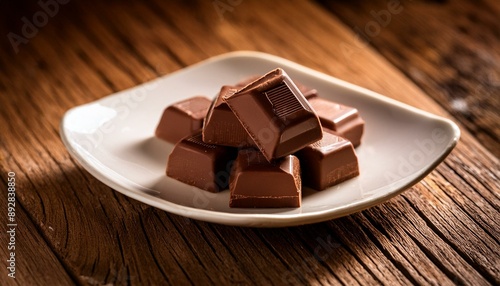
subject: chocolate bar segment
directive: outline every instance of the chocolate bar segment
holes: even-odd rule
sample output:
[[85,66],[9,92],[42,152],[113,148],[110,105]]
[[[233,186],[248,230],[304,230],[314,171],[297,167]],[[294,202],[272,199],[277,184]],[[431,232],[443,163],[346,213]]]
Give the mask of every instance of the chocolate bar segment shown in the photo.
[[203,120],[207,113],[210,106],[211,102],[208,98],[201,96],[196,96],[173,104],[165,109],[155,131],[156,137],[171,143],[176,143],[183,138],[187,136],[195,133],[201,129],[203,125]]
[[288,155],[306,146],[311,143],[321,139],[322,133],[320,122],[314,111],[297,87],[283,70],[279,68],[272,71],[241,89],[233,94],[224,95],[223,99],[227,104],[268,161]]
[[341,137],[334,135],[324,128],[324,133],[322,139],[304,148],[295,154],[300,161],[302,171],[303,185],[318,190],[323,190],[327,188],[359,175],[358,160],[351,142]]
[[232,164],[237,154],[237,149],[203,143],[201,133],[192,136],[188,136],[176,144],[172,152],[169,157],[167,167],[167,176],[188,184],[210,192],[217,192],[228,188]]
[[253,208],[299,207],[301,204],[301,191],[302,191],[299,160],[294,155],[289,155],[269,163],[262,153],[254,149],[244,149],[239,152],[232,170],[230,186],[230,207]]
[[358,110],[354,108],[336,103],[319,97],[309,98],[309,103],[316,112],[320,120],[323,127],[333,130],[334,133],[351,141],[354,147],[360,145],[364,129],[364,121],[360,116]]
[[318,96],[318,93],[316,89],[310,89],[308,88],[304,90],[301,89],[299,85],[299,88],[303,94],[303,95],[306,99],[310,99],[314,97]]
[[225,94],[228,96],[235,93],[237,90],[230,86],[223,86],[218,94],[213,101],[211,105],[204,121],[202,135],[203,133],[203,140],[205,143],[236,147],[250,147],[255,145],[246,131],[231,110],[227,104],[222,98]]

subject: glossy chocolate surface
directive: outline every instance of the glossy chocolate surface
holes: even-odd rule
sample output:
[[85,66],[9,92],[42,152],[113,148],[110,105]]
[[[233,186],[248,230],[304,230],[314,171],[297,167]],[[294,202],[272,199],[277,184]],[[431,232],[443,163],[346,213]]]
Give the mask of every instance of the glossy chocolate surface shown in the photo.
[[224,95],[228,96],[235,93],[237,90],[230,86],[223,86],[218,94],[213,101],[210,107],[204,122],[202,134],[203,134],[203,141],[206,143],[213,144],[236,147],[248,147],[255,146],[253,141],[227,104],[222,98]]
[[204,143],[201,137],[201,132],[193,136],[186,137],[176,144],[168,159],[167,172],[167,176],[171,177],[187,184],[212,192],[217,192],[226,189],[229,184],[229,180],[232,164],[236,156],[237,152],[235,148],[226,147]]
[[254,149],[244,149],[239,152],[231,173],[230,192],[230,207],[263,208],[286,207],[300,207],[302,186],[301,187],[300,166],[299,160],[294,155],[289,155],[269,163],[262,153]]
[[272,71],[255,81],[247,85],[233,94],[225,95],[221,98],[226,102],[259,149],[264,155],[268,161],[288,155],[320,139],[322,135],[321,125],[317,116],[303,95],[284,71],[278,68]]
[[364,121],[360,116],[357,109],[330,101],[319,97],[314,97],[309,99],[309,103],[316,112],[321,122],[322,126],[331,130],[336,134],[347,139],[356,147],[360,144],[364,129]]
[[359,175],[358,161],[353,146],[350,141],[335,135],[325,129],[321,140],[309,145],[298,152],[296,154],[300,161],[302,173],[303,184],[317,190],[323,190],[327,188]]
[[208,98],[201,96],[197,96],[173,104],[165,109],[155,131],[155,136],[161,139],[174,144],[186,136],[191,135],[199,131],[202,127],[204,118],[206,115],[210,106],[211,102]]

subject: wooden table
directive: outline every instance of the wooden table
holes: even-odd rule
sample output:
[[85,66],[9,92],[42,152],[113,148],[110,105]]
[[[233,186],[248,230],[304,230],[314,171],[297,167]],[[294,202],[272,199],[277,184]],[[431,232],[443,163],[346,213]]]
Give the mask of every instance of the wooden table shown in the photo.
[[[400,285],[415,284],[449,285],[454,284],[477,285],[500,284],[499,153],[500,38],[498,21],[500,2],[494,0],[478,1],[252,1],[248,0],[160,1],[59,1],[48,0],[29,4],[24,1],[1,1],[0,112],[0,159],[2,190],[1,256],[0,285],[128,285],[241,284],[245,285],[294,284]],[[236,50],[255,50],[277,55],[455,121],[463,131],[460,142],[447,159],[422,181],[386,203],[346,217],[317,224],[277,229],[239,228],[196,221],[164,212],[124,196],[98,181],[83,169],[64,148],[59,135],[60,120],[66,110],[170,73],[213,56]],[[15,232],[15,279],[9,277],[10,237],[7,212],[8,178],[16,179]]]

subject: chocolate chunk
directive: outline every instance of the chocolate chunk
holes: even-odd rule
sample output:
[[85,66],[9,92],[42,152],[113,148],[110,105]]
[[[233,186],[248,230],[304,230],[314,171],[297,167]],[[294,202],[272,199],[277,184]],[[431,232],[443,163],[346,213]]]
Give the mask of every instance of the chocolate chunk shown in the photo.
[[310,99],[314,97],[318,96],[318,93],[316,89],[312,89],[306,88],[308,89],[302,90],[299,86],[299,88],[303,94],[306,99]]
[[250,147],[255,145],[248,134],[229,107],[226,102],[223,101],[222,96],[234,94],[237,90],[232,88],[231,86],[223,86],[221,90],[212,103],[205,119],[202,132],[203,136],[203,141],[206,143],[237,147]]
[[165,109],[155,132],[156,137],[172,143],[176,143],[183,138],[187,136],[195,133],[203,127],[203,120],[207,113],[210,106],[211,102],[208,98],[201,96],[197,96],[173,104]]
[[364,121],[360,116],[357,109],[343,105],[319,97],[309,98],[309,103],[316,112],[320,120],[323,127],[333,130],[334,133],[351,141],[355,148],[360,145],[364,127]]
[[300,164],[298,158],[292,155],[289,155],[269,163],[262,153],[253,149],[244,149],[239,152],[231,173],[230,190],[230,207],[257,208],[294,207],[300,207],[301,203],[301,189]]
[[357,157],[351,142],[341,137],[335,135],[324,129],[323,137],[321,140],[309,145],[298,152],[296,154],[300,161],[302,172],[303,184],[317,190],[323,190],[329,187],[359,175],[359,171]]
[[247,132],[268,161],[288,155],[306,146],[311,143],[321,139],[322,133],[320,122],[314,111],[297,87],[283,70],[279,68],[272,71],[241,89],[233,94],[224,95],[223,99],[231,109]]
[[201,133],[186,137],[176,144],[168,159],[167,172],[167,176],[171,177],[187,184],[212,192],[218,192],[228,187],[232,163],[235,158],[237,153],[236,149],[232,148],[208,144],[203,142]]

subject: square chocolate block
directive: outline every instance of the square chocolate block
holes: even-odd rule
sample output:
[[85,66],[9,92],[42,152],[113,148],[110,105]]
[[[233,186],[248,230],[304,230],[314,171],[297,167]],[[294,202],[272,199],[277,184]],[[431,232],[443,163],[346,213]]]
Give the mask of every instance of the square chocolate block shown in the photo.
[[202,128],[204,119],[212,102],[208,98],[201,96],[197,96],[185,100],[174,103],[165,109],[155,132],[156,137],[171,143],[176,143],[183,138],[189,135],[192,135],[197,132]]
[[232,164],[237,154],[237,149],[209,144],[202,142],[201,133],[195,135],[186,137],[176,144],[168,159],[167,172],[167,176],[188,184],[210,192],[217,192],[228,188]]
[[296,154],[300,161],[302,172],[303,185],[318,190],[323,190],[327,188],[359,175],[358,161],[353,146],[350,141],[333,134],[324,128],[323,138],[321,140],[309,145],[298,152]]
[[218,94],[213,101],[210,107],[204,122],[202,134],[204,143],[244,148],[242,147],[250,147],[255,146],[255,144],[227,104],[222,98],[225,95],[229,95],[234,94],[237,90],[230,86],[223,86]]
[[302,190],[300,172],[300,164],[298,158],[292,155],[285,156],[270,163],[259,150],[251,149],[240,150],[232,171],[230,185],[230,207],[255,208],[297,207],[301,206],[301,192]]
[[259,79],[232,94],[223,95],[223,99],[227,104],[268,161],[288,155],[320,139],[322,135],[321,125],[317,116],[301,92],[284,71],[279,68],[268,73]]
[[360,144],[364,129],[364,121],[360,116],[357,109],[330,101],[319,97],[309,98],[309,103],[316,112],[321,122],[322,126],[333,131],[336,134],[347,139],[356,147]]

